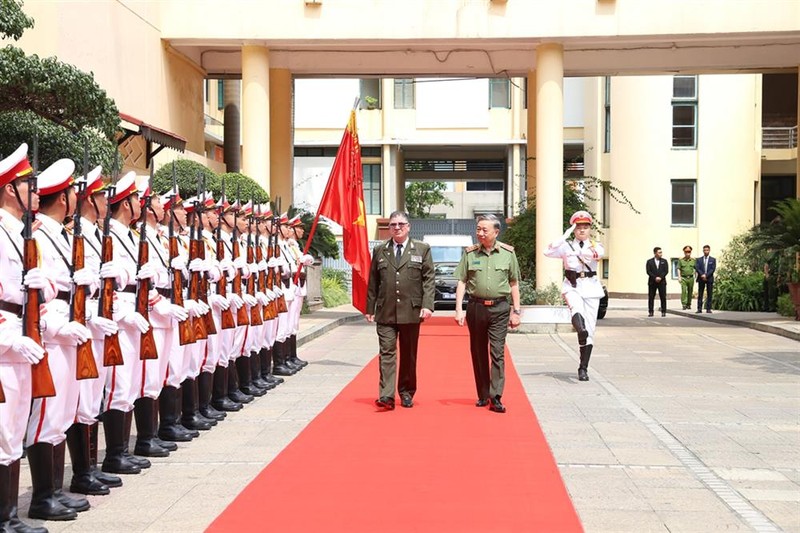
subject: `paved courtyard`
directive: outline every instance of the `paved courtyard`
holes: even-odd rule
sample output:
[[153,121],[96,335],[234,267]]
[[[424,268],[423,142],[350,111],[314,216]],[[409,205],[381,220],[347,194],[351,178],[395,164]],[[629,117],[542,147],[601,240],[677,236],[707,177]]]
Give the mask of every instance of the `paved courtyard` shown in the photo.
[[[773,334],[671,314],[664,318],[646,318],[640,303],[629,307],[613,302],[606,319],[600,321],[588,384],[576,382],[577,350],[574,333],[510,334],[508,342],[515,364],[587,532],[768,531],[800,531],[800,342]],[[73,522],[45,524],[51,532],[202,531],[250,481],[317,415],[378,351],[374,327],[359,319],[352,321],[352,309],[318,312],[304,319],[302,356],[311,362],[305,370],[191,443],[179,443],[180,449],[167,458],[153,460],[153,467],[140,475],[124,477],[125,486],[104,497],[90,497],[93,508]],[[29,496],[29,469],[23,466],[21,505],[24,514]],[[270,513],[280,513],[280,502],[264,502],[267,531]]]

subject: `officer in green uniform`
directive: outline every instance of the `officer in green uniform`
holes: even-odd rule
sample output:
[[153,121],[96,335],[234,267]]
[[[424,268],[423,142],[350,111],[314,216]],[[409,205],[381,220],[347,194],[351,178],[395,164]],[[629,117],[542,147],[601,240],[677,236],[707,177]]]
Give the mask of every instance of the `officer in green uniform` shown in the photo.
[[695,259],[691,258],[692,247],[687,245],[683,248],[684,256],[678,260],[678,274],[681,287],[681,301],[684,310],[690,309],[693,297],[693,291],[695,280]]
[[[469,294],[466,320],[470,335],[470,348],[478,398],[476,406],[483,407],[487,405],[493,412],[504,413],[506,409],[501,400],[504,387],[504,349],[508,326],[515,328],[520,324],[519,267],[513,247],[496,240],[500,230],[500,222],[495,215],[482,215],[477,218],[477,238],[480,243],[466,249],[455,272],[457,283],[455,321],[462,327],[465,319],[462,304],[465,292]],[[512,305],[507,301],[510,295],[512,300]],[[488,364],[491,355],[491,372]]]

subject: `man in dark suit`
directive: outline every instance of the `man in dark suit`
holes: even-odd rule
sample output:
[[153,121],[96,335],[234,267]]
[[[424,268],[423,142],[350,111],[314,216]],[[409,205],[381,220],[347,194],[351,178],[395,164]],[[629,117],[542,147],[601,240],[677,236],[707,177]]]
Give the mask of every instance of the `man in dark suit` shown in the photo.
[[711,313],[714,274],[716,267],[716,259],[710,256],[710,245],[703,245],[703,256],[698,258],[695,263],[695,271],[697,272],[698,284],[698,292],[697,309],[696,313],[702,313],[703,303],[703,298],[704,290],[707,290],[706,303],[706,313]]
[[662,258],[663,253],[660,247],[653,248],[654,257],[646,262],[646,270],[648,277],[648,316],[653,318],[654,310],[654,300],[656,291],[658,291],[661,303],[661,317],[666,316],[666,277],[668,273],[668,264],[666,260]]
[[389,227],[392,238],[376,246],[373,251],[368,287],[366,319],[377,324],[380,355],[380,390],[376,405],[383,410],[394,410],[398,335],[400,347],[399,374],[397,385],[402,407],[413,407],[413,397],[416,391],[416,365],[418,341],[421,320],[431,317],[434,304],[434,266],[429,245],[409,238],[410,226],[407,213],[396,211],[390,215]]

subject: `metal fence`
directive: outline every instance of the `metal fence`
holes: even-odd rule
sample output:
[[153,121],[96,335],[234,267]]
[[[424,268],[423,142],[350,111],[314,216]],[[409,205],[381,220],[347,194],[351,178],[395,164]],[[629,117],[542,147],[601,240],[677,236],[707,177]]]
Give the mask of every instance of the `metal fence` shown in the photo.
[[778,149],[795,148],[798,144],[798,126],[791,127],[762,127],[762,148],[767,149]]
[[[338,241],[337,244],[339,252],[339,259],[325,258],[322,259],[322,267],[342,272],[344,273],[348,292],[351,292],[352,278],[352,266],[344,259],[343,246],[342,241]],[[369,249],[371,254],[375,246],[384,241],[374,240],[369,242]]]

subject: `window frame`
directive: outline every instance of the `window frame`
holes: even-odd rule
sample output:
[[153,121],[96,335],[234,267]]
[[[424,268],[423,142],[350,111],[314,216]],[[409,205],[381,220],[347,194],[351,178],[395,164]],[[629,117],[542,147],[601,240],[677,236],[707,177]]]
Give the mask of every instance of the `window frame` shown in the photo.
[[[394,109],[416,109],[416,95],[415,90],[416,86],[414,78],[395,78],[393,82]],[[398,92],[399,92],[402,97],[398,98]]]
[[[693,179],[672,179],[670,183],[671,187],[670,202],[670,225],[673,227],[697,227],[697,180]],[[691,203],[687,202],[676,202],[674,197],[675,195],[675,186],[681,184],[691,184],[693,196]],[[692,205],[692,220],[690,223],[684,222],[676,222],[673,210],[676,205]]]
[[[364,157],[362,160],[362,174],[365,178],[363,181],[363,187],[365,214],[372,215],[382,216],[383,212],[382,197],[382,163],[380,157]],[[366,176],[368,175],[366,171],[368,167],[376,167],[375,171],[378,172],[376,176],[372,172],[368,173],[370,177],[376,177],[375,181],[371,180],[367,183]],[[373,205],[373,194],[377,189],[377,207]],[[369,188],[366,186],[369,182]]]
[[[699,91],[699,81],[698,76],[677,75],[673,77],[673,88],[671,104],[672,116],[671,122],[672,140],[671,146],[673,150],[696,150],[698,145],[698,111],[699,101],[698,97]],[[691,108],[693,112],[693,123],[690,125],[681,124],[676,126],[675,115],[676,108]],[[694,79],[693,94],[689,96],[676,96],[676,81],[686,79]],[[691,145],[676,145],[676,137],[675,133],[677,129],[685,130],[689,129],[692,133],[692,141]]]
[[224,80],[220,79],[217,82],[217,109],[220,110],[224,109]]
[[611,77],[607,75],[604,79],[604,153],[611,153]]
[[[488,93],[489,103],[489,109],[511,109],[511,94],[510,90],[511,84],[509,78],[489,78],[489,89]],[[501,104],[496,104],[494,101],[494,89],[496,85],[501,85],[505,87],[505,103]]]

